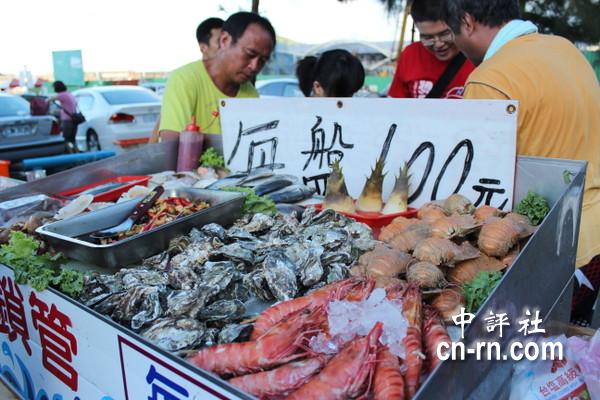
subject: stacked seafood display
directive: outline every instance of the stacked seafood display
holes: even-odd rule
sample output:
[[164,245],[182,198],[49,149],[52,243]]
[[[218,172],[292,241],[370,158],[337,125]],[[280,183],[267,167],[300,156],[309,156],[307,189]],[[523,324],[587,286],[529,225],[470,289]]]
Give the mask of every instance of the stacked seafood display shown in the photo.
[[287,398],[292,399],[334,398],[339,399],[354,398],[395,399],[412,398],[417,391],[422,374],[435,368],[439,361],[435,354],[438,343],[450,341],[443,324],[433,309],[427,308],[424,313],[420,291],[416,286],[400,284],[387,288],[384,295],[401,313],[407,324],[406,333],[399,340],[404,349],[404,355],[401,359],[382,343],[386,323],[378,321],[363,335],[347,336],[326,351],[317,351],[310,344],[317,335],[329,335],[333,330],[328,314],[334,304],[339,301],[359,302],[372,295],[375,282],[372,278],[356,277],[336,282],[302,297],[277,304],[260,314],[256,320],[250,341],[213,346],[190,355],[188,360],[199,367],[217,374],[226,379],[233,385],[261,399]]
[[258,313],[254,308],[264,308],[273,302],[291,299],[348,276],[350,267],[360,255],[374,247],[371,231],[368,227],[329,210],[317,213],[312,207],[304,212],[301,222],[293,215],[278,214],[274,217],[258,214],[240,219],[228,229],[216,224],[206,225],[199,230],[193,229],[189,235],[174,239],[167,251],[145,260],[142,265],[121,270],[115,274],[94,274],[87,277],[79,300],[88,306],[140,334],[167,351],[180,353],[210,345],[247,339],[252,327],[245,319]]
[[367,276],[375,279],[378,287],[387,287],[401,282],[401,278],[416,285],[429,295],[433,295],[432,304],[447,322],[465,305],[461,287],[471,281],[482,271],[502,271],[511,265],[519,250],[519,242],[532,234],[535,230],[526,216],[513,213],[506,213],[489,206],[482,206],[476,209],[468,199],[460,195],[456,194],[443,201],[425,204],[418,212],[418,218],[409,218],[399,217],[381,231],[379,239],[384,242],[377,245],[373,250],[362,255],[351,271],[352,275]]

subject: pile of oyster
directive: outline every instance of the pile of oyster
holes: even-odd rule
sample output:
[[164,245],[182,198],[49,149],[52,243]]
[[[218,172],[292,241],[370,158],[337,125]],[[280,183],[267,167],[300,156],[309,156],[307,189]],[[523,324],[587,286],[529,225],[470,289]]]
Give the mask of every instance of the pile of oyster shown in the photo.
[[191,231],[189,235],[173,239],[168,250],[143,261],[141,265],[121,270],[115,274],[95,274],[87,277],[79,300],[93,309],[143,336],[163,349],[179,354],[214,344],[246,340],[252,328],[252,317],[272,303],[301,296],[312,290],[348,276],[350,266],[364,253],[376,245],[369,227],[329,210],[318,212],[313,208],[306,208],[300,221],[295,215],[279,214],[273,217],[262,214],[244,217],[227,229],[214,223]]

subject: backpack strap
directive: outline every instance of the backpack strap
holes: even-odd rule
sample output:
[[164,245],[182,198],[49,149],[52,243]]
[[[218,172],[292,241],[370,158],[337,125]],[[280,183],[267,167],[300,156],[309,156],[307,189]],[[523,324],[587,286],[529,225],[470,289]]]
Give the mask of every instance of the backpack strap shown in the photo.
[[431,90],[427,95],[426,98],[441,98],[445,88],[447,87],[450,82],[456,75],[465,62],[466,58],[462,52],[459,52],[450,62],[442,74],[435,83]]

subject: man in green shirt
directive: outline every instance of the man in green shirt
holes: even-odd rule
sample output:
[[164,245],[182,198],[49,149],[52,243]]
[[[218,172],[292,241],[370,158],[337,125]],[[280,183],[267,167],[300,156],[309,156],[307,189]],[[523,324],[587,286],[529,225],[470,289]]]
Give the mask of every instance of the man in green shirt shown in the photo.
[[240,12],[232,15],[225,21],[219,41],[219,50],[213,58],[197,61],[183,66],[172,72],[169,76],[163,98],[159,131],[161,136],[177,134],[195,117],[198,125],[204,133],[220,134],[219,101],[224,98],[247,98],[258,97],[258,93],[250,82],[260,71],[268,60],[276,44],[275,31],[267,19],[256,14],[247,12]]

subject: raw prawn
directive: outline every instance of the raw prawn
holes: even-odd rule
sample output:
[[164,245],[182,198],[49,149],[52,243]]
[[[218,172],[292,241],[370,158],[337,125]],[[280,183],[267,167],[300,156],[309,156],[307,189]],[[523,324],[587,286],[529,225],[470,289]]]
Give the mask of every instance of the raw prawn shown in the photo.
[[288,395],[308,381],[313,376],[321,370],[330,358],[329,356],[321,355],[316,357],[290,363],[269,371],[260,372],[233,378],[229,380],[229,383],[254,396],[261,398],[279,398]]
[[412,398],[418,390],[424,356],[422,350],[422,303],[420,290],[414,285],[409,284],[404,290],[401,288],[394,288],[387,291],[387,298],[391,300],[402,300],[402,312],[407,321],[408,326],[406,335],[403,341],[406,352],[404,363],[406,367],[406,371],[404,376],[406,389],[406,394],[408,399]]
[[379,346],[378,342],[383,328],[382,322],[377,322],[367,336],[354,339],[327,363],[321,372],[304,385],[287,397],[288,400],[301,400],[310,399],[331,400],[355,398],[367,393],[373,376],[376,364],[377,351]]
[[193,364],[203,369],[222,375],[240,375],[257,372],[278,366],[305,356],[307,353],[298,353],[306,344],[311,337],[319,332],[319,328],[327,321],[324,306],[311,310],[307,307],[294,313],[275,325],[255,341],[217,345],[203,349],[188,359]]
[[437,355],[437,349],[440,344],[445,343],[449,345],[451,344],[451,340],[448,335],[447,331],[439,315],[436,310],[430,307],[426,307],[424,311],[425,322],[423,328],[423,336],[425,344],[425,349],[428,362],[428,372],[431,372],[441,361]]
[[327,304],[332,300],[338,300],[344,297],[354,288],[365,283],[367,279],[359,277],[353,277],[343,280],[341,280],[316,290],[310,294],[305,296],[292,299],[279,303],[262,312],[258,317],[254,325],[250,340],[255,340],[262,335],[271,327],[292,313],[309,306],[313,308],[319,307]]
[[400,363],[398,357],[393,354],[386,348],[378,352],[377,363],[373,380],[373,400],[386,400],[390,399],[399,400],[404,400],[404,379],[400,371]]

